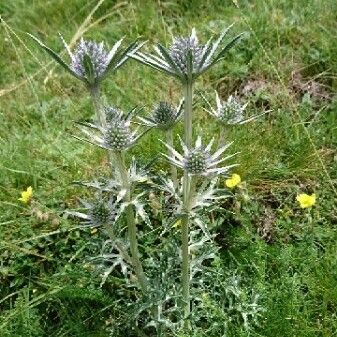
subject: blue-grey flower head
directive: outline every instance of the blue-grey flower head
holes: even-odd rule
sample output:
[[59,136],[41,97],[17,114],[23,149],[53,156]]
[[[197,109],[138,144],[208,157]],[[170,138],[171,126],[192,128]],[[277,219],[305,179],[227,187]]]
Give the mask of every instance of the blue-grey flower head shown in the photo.
[[199,148],[194,149],[188,153],[186,158],[185,159],[185,169],[186,169],[188,173],[195,175],[204,173],[207,169],[207,163],[210,157],[209,152],[204,149],[204,148],[201,147]]
[[[84,122],[78,123],[78,126],[86,136],[86,140],[93,144],[97,145],[102,148],[118,152],[128,150],[147,130],[142,133],[139,133],[139,127],[132,130],[131,127],[131,120],[134,115],[139,112],[140,109],[136,108],[131,109],[130,111],[126,113],[114,107],[105,107],[104,111],[106,115],[106,124],[103,126]],[[88,130],[90,127],[91,131]]]
[[241,34],[232,39],[229,43],[223,45],[224,38],[231,27],[230,26],[224,30],[216,40],[212,36],[204,45],[200,44],[197,38],[195,29],[193,28],[190,36],[186,37],[178,37],[173,39],[172,45],[168,48],[165,47],[160,43],[154,46],[155,54],[144,53],[136,51],[131,57],[153,68],[178,79],[183,84],[192,83],[202,74],[223,59],[226,53],[232,48],[242,35]]
[[160,101],[155,107],[153,111],[153,116],[152,114],[153,119],[159,128],[166,129],[170,129],[175,123],[177,119],[177,111],[175,107],[174,107],[169,103],[165,101]]
[[188,69],[188,56],[190,52],[192,59],[192,71],[195,72],[199,69],[202,58],[203,50],[203,46],[199,45],[196,35],[192,33],[192,35],[187,37],[181,37],[175,38],[170,49],[170,55],[173,60],[183,73],[187,73]]
[[235,97],[231,96],[230,96],[227,101],[222,103],[222,105],[218,107],[218,111],[219,119],[222,123],[231,125],[232,124],[239,124],[240,122],[244,120],[244,115],[243,113],[246,106],[241,104]]
[[93,226],[98,226],[105,225],[110,223],[114,223],[118,214],[118,211],[114,204],[110,201],[107,201],[103,199],[100,199],[91,204],[89,210],[88,218],[90,222]]
[[129,126],[129,123],[124,120],[118,119],[116,118],[110,122],[107,126],[104,136],[104,141],[106,146],[111,149],[117,151],[122,151],[126,149],[131,145],[132,141],[132,137]]
[[103,42],[99,43],[99,44],[93,41],[89,41],[82,39],[76,49],[73,53],[70,67],[78,76],[89,79],[90,75],[88,72],[87,65],[85,64],[87,56],[90,60],[92,65],[93,75],[95,79],[100,78],[105,72],[109,64],[109,53],[105,48]]
[[144,117],[138,116],[138,119],[145,125],[149,127],[156,127],[162,130],[168,130],[172,128],[179,119],[182,113],[184,100],[182,99],[178,106],[174,106],[168,102],[162,101],[155,105],[152,112],[150,116]]
[[249,103],[242,104],[238,99],[231,95],[226,101],[221,101],[219,96],[216,91],[216,108],[213,108],[209,102],[204,98],[206,102],[210,109],[211,110],[205,109],[205,110],[216,118],[221,124],[228,125],[240,125],[254,120],[268,112],[268,111],[262,113],[262,114],[250,116],[249,117],[245,116],[245,110],[248,104]]
[[64,60],[53,50],[47,46],[33,35],[28,34],[40,47],[47,51],[50,56],[72,75],[78,79],[85,82],[88,86],[96,86],[103,78],[108,70],[112,71],[116,70],[120,67],[135,53],[139,50],[144,43],[140,43],[136,40],[123,50],[120,49],[123,39],[118,40],[108,52],[104,46],[103,42],[99,43],[82,39],[80,41],[74,52],[71,51],[69,46],[61,36],[62,41],[67,52],[72,62],[69,64]]
[[187,171],[189,175],[201,175],[205,176],[215,174],[221,174],[225,173],[232,167],[236,166],[235,164],[223,167],[217,167],[217,165],[227,160],[235,155],[235,154],[219,159],[223,153],[232,143],[227,144],[219,148],[215,153],[211,154],[211,149],[214,142],[214,139],[211,140],[208,145],[204,147],[201,141],[201,137],[198,137],[195,144],[195,148],[189,149],[181,140],[181,144],[183,149],[183,154],[181,154],[168,144],[164,143],[165,146],[167,147],[171,154],[170,156],[163,154],[172,164],[183,169]]

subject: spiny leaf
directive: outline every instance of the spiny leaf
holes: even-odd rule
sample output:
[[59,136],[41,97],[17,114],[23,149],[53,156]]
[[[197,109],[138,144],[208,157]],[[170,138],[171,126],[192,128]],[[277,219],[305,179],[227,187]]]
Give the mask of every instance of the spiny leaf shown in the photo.
[[31,34],[30,33],[26,33],[42,48],[59,64],[71,74],[75,77],[81,80],[83,80],[83,78],[77,75],[69,66],[66,62],[62,60],[60,56],[50,48],[48,47],[37,38]]

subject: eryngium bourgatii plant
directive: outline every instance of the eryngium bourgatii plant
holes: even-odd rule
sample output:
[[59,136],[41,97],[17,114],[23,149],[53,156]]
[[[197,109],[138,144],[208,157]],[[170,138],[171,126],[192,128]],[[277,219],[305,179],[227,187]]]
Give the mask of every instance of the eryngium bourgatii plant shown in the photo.
[[[134,272],[145,298],[150,298],[151,282],[144,272],[139,251],[136,225],[139,220],[151,225],[142,201],[145,194],[144,183],[147,183],[146,187],[159,187],[165,198],[171,198],[175,217],[181,222],[181,287],[175,287],[175,291],[181,292],[181,296],[175,296],[175,301],[180,303],[179,308],[185,329],[190,327],[191,307],[190,288],[191,280],[202,267],[202,263],[196,262],[197,250],[212,238],[203,220],[203,212],[207,209],[211,209],[217,201],[228,196],[223,189],[217,188],[218,175],[227,175],[228,170],[235,165],[217,166],[233,156],[221,157],[230,144],[222,145],[212,153],[213,140],[204,147],[199,136],[194,147],[192,146],[193,134],[193,87],[197,78],[223,59],[228,51],[240,39],[241,33],[224,45],[224,39],[231,27],[227,27],[216,40],[213,36],[204,44],[200,44],[194,28],[190,36],[174,38],[170,47],[166,48],[159,44],[154,48],[157,55],[146,54],[138,50],[143,44],[135,41],[124,50],[120,50],[122,39],[117,42],[109,52],[102,43],[82,40],[73,52],[62,38],[71,63],[66,63],[59,55],[36,38],[32,36],[35,41],[72,75],[84,82],[89,91],[97,117],[95,123],[77,123],[84,135],[86,141],[109,151],[111,167],[115,170],[106,182],[88,182],[80,184],[98,190],[99,198],[92,203],[83,202],[87,213],[71,212],[90,226],[100,226],[104,228],[118,254],[112,254],[114,259],[119,256],[117,260],[123,271],[130,270]],[[125,154],[140,138],[144,132],[140,132],[132,127],[132,119],[140,110],[135,108],[126,114],[114,107],[105,107],[100,97],[100,84],[110,71],[116,70],[126,62],[129,57],[137,60],[175,78],[180,82],[183,94],[183,98],[177,108],[167,102],[160,102],[147,117],[138,117],[138,123],[149,128],[157,128],[166,134],[166,147],[168,151],[164,156],[170,161],[172,179],[161,177],[153,180],[162,182],[161,187],[148,177],[146,170],[139,170],[135,162],[128,168],[125,161]],[[173,139],[173,128],[179,120],[182,113],[184,117],[184,139],[181,143],[183,154],[175,150]],[[149,307],[158,330],[163,323],[160,319],[162,312],[167,305],[163,303],[157,306],[152,303]],[[123,227],[118,225],[120,219],[124,219],[127,226],[127,241],[119,239]],[[183,170],[182,184],[178,178],[176,167]],[[207,255],[203,254],[204,258],[212,258],[215,253]],[[192,224],[200,227],[190,231]]]
[[[242,34],[238,35],[229,42],[223,46],[224,39],[231,27],[229,25],[220,35],[216,41],[212,36],[204,45],[200,44],[196,34],[196,30],[193,28],[190,36],[182,37],[174,37],[170,48],[165,48],[162,44],[158,44],[154,48],[156,55],[148,54],[138,51],[130,56],[140,62],[175,78],[178,79],[182,86],[184,98],[184,137],[185,145],[190,151],[193,135],[192,123],[193,119],[193,85],[198,77],[222,60],[226,54],[236,43],[241,38]],[[187,166],[184,167],[183,188],[183,199],[184,205],[182,215],[182,284],[185,327],[189,328],[190,304],[190,265],[189,242],[189,221],[190,217],[189,206],[191,195],[191,191],[194,187]]]

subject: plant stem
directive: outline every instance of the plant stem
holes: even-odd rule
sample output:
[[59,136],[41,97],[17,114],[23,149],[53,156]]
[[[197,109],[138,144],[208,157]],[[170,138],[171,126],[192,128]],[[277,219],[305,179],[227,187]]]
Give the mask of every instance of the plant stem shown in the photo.
[[114,242],[115,246],[122,256],[125,261],[130,264],[133,262],[127,251],[125,249],[122,244],[117,241],[114,233],[113,230],[109,224],[106,224],[104,227],[108,234],[111,240]]
[[[128,205],[125,210],[126,214],[126,218],[128,229],[128,234],[130,246],[131,256],[132,263],[135,270],[136,276],[143,293],[147,294],[148,285],[148,281],[143,270],[141,262],[139,257],[139,253],[137,235],[137,230],[134,213],[132,205]],[[124,157],[122,152],[116,152],[115,155],[116,163],[122,182],[122,188],[126,189],[125,202],[131,202],[131,188],[126,167]]]
[[[172,180],[174,184],[175,188],[179,187],[178,186],[178,180],[177,169],[175,165],[171,164],[170,163],[171,174]],[[166,134],[167,144],[171,146],[173,149],[173,132],[172,128],[168,130],[167,129]],[[170,153],[168,154],[174,156],[172,155],[174,154]]]
[[99,85],[95,85],[89,88],[94,108],[96,115],[96,117],[99,122],[100,126],[104,127],[105,129],[106,125],[106,120],[105,115],[101,101],[100,96],[100,90]]
[[220,127],[220,133],[219,137],[218,148],[222,147],[223,145],[224,147],[225,139],[225,132],[224,127],[222,124]]
[[[107,126],[106,118],[102,103],[100,97],[100,90],[99,85],[95,85],[91,87],[89,87],[89,89],[93,104],[96,115],[96,119],[98,120],[100,126],[104,128],[108,127]],[[108,152],[108,156],[110,163],[111,168],[113,172],[113,174],[116,174],[116,171],[114,163],[115,163],[114,155],[113,151],[109,150]]]
[[184,89],[184,125],[185,139],[185,143],[188,148],[190,148],[192,141],[192,134],[193,136],[192,130],[193,112],[192,108],[193,100],[193,83],[189,82],[185,84]]
[[[191,179],[188,174],[187,170],[184,171],[183,188],[183,195],[184,213],[182,219],[182,229],[181,231],[182,239],[182,287],[184,318],[184,327],[189,330],[190,326],[189,318],[190,314],[190,267],[189,244],[189,235],[190,201],[190,193]],[[185,143],[188,148],[191,148],[192,138],[192,128],[193,112],[192,108],[193,98],[193,86],[192,82],[187,82],[184,87],[184,96],[185,102],[184,121]]]

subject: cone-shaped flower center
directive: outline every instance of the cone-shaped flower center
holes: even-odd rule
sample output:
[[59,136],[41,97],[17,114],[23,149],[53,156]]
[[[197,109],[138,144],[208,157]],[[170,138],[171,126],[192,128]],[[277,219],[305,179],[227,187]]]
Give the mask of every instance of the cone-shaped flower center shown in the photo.
[[198,40],[194,37],[179,37],[174,40],[170,50],[170,54],[172,58],[182,71],[186,74],[188,67],[188,55],[190,51],[192,57],[192,61],[193,71],[197,70],[200,64],[202,56],[202,52],[203,48],[198,44]]
[[90,58],[93,68],[95,79],[103,75],[108,65],[108,53],[105,49],[103,43],[98,44],[92,41],[86,41],[82,39],[79,44],[73,55],[71,66],[71,69],[77,74],[82,77],[85,77],[89,75],[86,71],[85,62],[85,54]]
[[243,110],[241,105],[236,98],[232,98],[225,102],[224,102],[222,107],[220,108],[219,113],[219,118],[221,122],[228,124],[235,124],[240,122],[243,118]]
[[105,142],[107,146],[114,150],[119,151],[125,150],[130,144],[131,142],[131,134],[129,128],[125,122],[123,121],[113,121],[108,127],[105,134]]
[[154,120],[158,125],[159,126],[163,128],[169,128],[174,124],[176,117],[174,108],[167,102],[162,101],[164,102],[159,102],[159,103],[155,108],[153,112],[153,118]]
[[189,154],[186,159],[185,166],[188,172],[192,174],[200,174],[204,173],[207,169],[207,162],[209,155],[204,149],[200,148],[199,149],[195,149],[189,153]]
[[95,204],[94,204],[91,210],[90,215],[92,223],[96,225],[101,225],[106,224],[113,218],[112,213],[107,204],[103,201],[99,201]]

